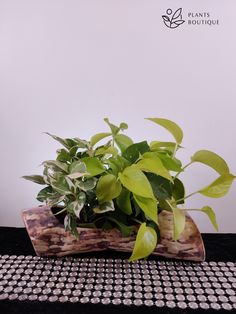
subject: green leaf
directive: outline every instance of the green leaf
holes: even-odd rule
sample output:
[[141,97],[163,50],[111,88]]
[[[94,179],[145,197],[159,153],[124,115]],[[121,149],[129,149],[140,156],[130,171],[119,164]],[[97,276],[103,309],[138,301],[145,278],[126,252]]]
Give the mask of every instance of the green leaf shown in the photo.
[[131,138],[123,134],[117,134],[114,139],[115,139],[115,142],[120,149],[122,153],[123,152],[129,147],[129,146],[133,144],[133,142]]
[[148,145],[147,141],[141,141],[143,142],[133,144],[126,149],[122,154],[122,156],[132,163],[133,163],[140,158],[140,155],[142,155],[146,152],[150,151],[150,149]]
[[157,236],[156,232],[153,228],[146,226],[146,223],[142,223],[138,231],[133,251],[131,256],[128,261],[134,261],[148,256],[155,250],[157,243]]
[[222,197],[227,194],[231,186],[233,181],[236,177],[234,175],[230,174],[223,174],[213,182],[211,184],[204,188],[197,192],[205,196],[216,198]]
[[85,164],[87,169],[87,171],[91,176],[95,176],[100,174],[106,171],[103,165],[99,159],[95,157],[85,157],[81,159]]
[[152,121],[155,123],[163,127],[169,131],[173,136],[175,139],[177,143],[177,144],[181,144],[183,137],[183,132],[181,128],[174,122],[167,119],[159,118],[148,118],[146,119]]
[[164,166],[163,165],[161,161],[158,157],[154,157],[156,158],[144,158],[139,161],[138,162],[136,165],[140,170],[147,172],[156,173],[154,174],[159,175],[171,181],[173,181],[171,176]]
[[72,179],[74,179],[82,177],[89,173],[87,173],[86,164],[83,162],[79,160],[78,161],[74,161],[69,167],[69,172],[70,174],[66,176]]
[[151,198],[147,198],[137,195],[133,194],[133,196],[135,200],[139,206],[148,218],[155,222],[157,225],[158,223],[157,206],[157,201]]
[[123,173],[119,173],[119,177],[121,182],[125,188],[137,195],[149,198],[155,199],[154,195],[153,194],[152,188],[147,178],[143,173],[142,171],[138,169],[135,165],[133,165],[124,169]]
[[119,196],[117,197],[116,202],[118,206],[121,210],[123,212],[128,215],[131,215],[132,213],[131,201],[130,196],[131,192],[124,188],[123,188]]
[[218,225],[216,220],[216,216],[212,208],[208,206],[204,206],[201,210],[203,212],[207,214],[211,222],[216,230],[217,232],[218,230]]
[[84,192],[80,192],[79,195],[78,195],[76,200],[72,202],[67,205],[67,210],[74,213],[76,216],[76,217],[80,218],[80,213],[84,206],[86,201],[86,196]]
[[229,172],[229,168],[227,164],[224,159],[215,153],[207,150],[199,150],[201,151],[197,151],[191,158],[191,161],[194,162],[199,162],[209,166],[219,173],[221,175],[230,173]]
[[170,181],[162,177],[152,173],[147,173],[146,175],[152,187],[153,192],[155,196],[158,200],[165,199],[171,199],[172,193],[172,185]]
[[23,176],[22,178],[26,179],[27,180],[31,181],[38,184],[44,185],[46,184],[44,180],[43,176],[39,175],[32,175],[28,176]]
[[117,181],[117,179],[114,175],[110,174],[108,174],[99,178],[96,189],[96,194],[99,202],[102,203],[107,202],[115,198],[120,194],[122,189],[120,181]]
[[97,181],[97,179],[93,177],[87,179],[82,181],[83,180],[80,180],[76,182],[76,186],[80,189],[86,192],[93,189],[96,185]]
[[173,215],[174,230],[173,234],[173,238],[174,240],[178,240],[179,239],[181,234],[184,230],[185,226],[185,221],[186,219],[185,212],[177,207],[172,207]]
[[61,170],[66,173],[68,173],[68,165],[62,162],[55,160],[48,160],[43,162],[43,165],[55,171],[61,171]]
[[110,211],[115,211],[115,209],[113,201],[108,201],[110,202],[107,202],[100,204],[94,208],[93,209],[94,212],[98,214],[103,213]]
[[91,137],[90,142],[91,146],[93,146],[101,140],[111,135],[111,133],[107,133],[107,132],[105,133],[100,133],[96,134]]
[[[177,204],[183,204],[184,202],[183,198],[185,197],[185,189],[183,184],[182,181],[177,178],[176,177],[174,181],[172,195],[177,202],[178,200]],[[179,200],[181,201],[178,201]]]

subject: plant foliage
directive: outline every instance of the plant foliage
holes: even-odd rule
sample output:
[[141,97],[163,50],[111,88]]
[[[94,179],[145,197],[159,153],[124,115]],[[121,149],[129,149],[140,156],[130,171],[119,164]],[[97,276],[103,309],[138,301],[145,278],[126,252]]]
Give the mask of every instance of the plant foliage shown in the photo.
[[[228,166],[224,159],[213,152],[206,150],[197,151],[187,165],[183,166],[180,160],[176,158],[176,154],[181,147],[183,132],[177,124],[169,120],[160,118],[148,118],[148,120],[166,129],[173,136],[174,142],[153,141],[149,144],[146,140],[135,144],[130,137],[121,133],[129,127],[126,123],[122,123],[118,126],[114,125],[107,119],[103,119],[109,127],[109,131],[95,134],[88,141],[77,138],[68,138],[64,139],[48,133],[47,134],[64,146],[58,150],[56,160],[48,160],[43,162],[43,175],[24,176],[23,178],[45,186],[37,195],[37,200],[43,202],[52,207],[60,207],[59,211],[64,214],[64,221],[65,229],[70,231],[75,236],[79,238],[77,227],[89,226],[95,228],[119,228],[124,237],[135,232],[134,224],[139,226],[134,247],[130,260],[135,260],[146,257],[152,253],[158,242],[159,229],[158,222],[158,215],[163,209],[173,212],[173,221],[174,225],[173,239],[178,241],[185,227],[185,215],[187,210],[184,206],[185,199],[197,193],[213,198],[222,197],[227,193],[235,177],[231,174]],[[204,164],[216,171],[218,176],[214,181],[201,189],[186,196],[184,184],[178,177],[187,167],[196,162]],[[207,214],[214,227],[218,229],[215,215],[213,209],[207,205],[198,211],[202,211]]]

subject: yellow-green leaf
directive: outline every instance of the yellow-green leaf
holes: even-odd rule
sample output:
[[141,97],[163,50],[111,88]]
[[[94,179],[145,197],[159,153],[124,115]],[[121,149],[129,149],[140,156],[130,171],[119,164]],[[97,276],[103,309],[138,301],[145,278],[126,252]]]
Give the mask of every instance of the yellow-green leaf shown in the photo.
[[207,150],[199,150],[201,151],[197,151],[191,158],[191,161],[194,162],[199,162],[209,166],[219,173],[221,175],[229,173],[229,168],[227,164],[224,159],[215,153]]
[[143,197],[155,199],[152,189],[152,188],[147,178],[140,169],[138,169],[135,165],[131,165],[133,166],[126,167],[122,173],[119,173],[119,176],[120,180],[124,187],[135,194]]
[[157,141],[153,141],[150,143],[150,147],[151,151],[159,150],[161,148],[175,148],[176,144],[175,142],[163,142]]
[[185,226],[185,222],[186,218],[185,213],[184,211],[177,207],[172,207],[173,215],[174,230],[173,234],[173,238],[174,240],[178,240],[181,234],[184,230]]
[[111,133],[107,133],[107,132],[105,133],[100,133],[96,134],[91,137],[90,142],[91,146],[93,146],[101,140],[111,135]]
[[99,201],[101,203],[107,202],[115,198],[120,194],[122,189],[121,184],[114,175],[110,174],[108,174],[99,178],[96,189],[96,194]]
[[151,198],[147,198],[137,195],[133,194],[134,199],[145,214],[146,216],[157,224],[158,224],[158,218],[157,201]]
[[105,172],[105,169],[103,165],[98,159],[99,158],[93,157],[85,157],[81,159],[84,163],[85,163],[87,171],[91,176],[95,176],[104,172]]
[[136,164],[139,169],[145,172],[149,172],[154,173],[167,179],[171,181],[173,181],[171,176],[168,171],[163,165],[161,160],[157,157],[153,157],[155,158],[144,158],[142,159]]
[[138,231],[133,251],[131,256],[128,261],[134,261],[148,256],[153,252],[156,247],[157,243],[157,236],[156,232],[153,228],[146,226],[146,223],[142,223]]
[[217,198],[222,197],[227,194],[231,186],[233,181],[236,177],[233,175],[229,173],[230,174],[224,174],[219,177],[213,182],[211,184],[204,188],[199,191],[198,192],[203,195],[214,198]]
[[117,134],[115,137],[115,141],[118,147],[120,148],[121,152],[125,151],[127,147],[128,147],[133,144],[133,142],[131,138],[126,135],[122,134]]
[[183,132],[181,128],[174,122],[170,120],[161,118],[148,118],[146,119],[152,121],[155,123],[163,127],[169,131],[173,136],[178,144],[181,144],[183,137]]
[[110,202],[106,202],[98,205],[97,207],[93,208],[93,211],[98,214],[100,214],[110,211],[115,211],[115,209],[113,201],[108,201]]
[[97,149],[96,148],[95,155],[95,156],[104,155],[108,155],[117,156],[118,152],[117,148],[113,146],[108,146],[110,147],[103,146],[105,147],[101,147]]
[[216,216],[212,208],[208,206],[204,206],[201,210],[203,212],[207,214],[211,222],[216,230],[217,232],[218,230],[218,225],[216,220]]
[[118,206],[125,214],[130,215],[132,214],[132,210],[130,196],[131,193],[127,189],[123,188],[119,196],[117,197],[116,202]]

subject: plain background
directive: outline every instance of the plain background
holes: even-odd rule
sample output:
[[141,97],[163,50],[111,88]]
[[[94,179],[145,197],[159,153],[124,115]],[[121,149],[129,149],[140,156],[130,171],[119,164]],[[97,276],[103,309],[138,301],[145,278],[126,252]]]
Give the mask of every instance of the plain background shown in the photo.
[[[171,136],[163,129],[145,120],[144,117],[162,117],[174,120],[183,128],[185,135],[183,149],[179,155],[186,163],[195,151],[201,149],[210,149],[223,156],[228,162],[233,173],[236,174],[236,147],[235,143],[236,127],[235,121],[236,115],[235,103],[236,97],[236,21],[235,17],[236,5],[235,0],[197,0],[193,1],[141,0],[4,0],[0,0],[0,101],[1,111],[0,118],[1,142],[0,165],[1,169],[0,186],[1,203],[0,210],[0,225],[11,226],[23,226],[20,215],[22,209],[37,205],[36,195],[41,187],[20,178],[24,174],[41,173],[40,162],[55,158],[55,150],[60,146],[42,132],[47,131],[63,137],[77,137],[89,139],[92,134],[108,130],[102,119],[108,116],[115,124],[125,120],[129,125],[129,135],[137,141],[146,140],[171,140]],[[186,207],[194,209],[208,204],[214,208],[218,218],[220,232],[235,232],[236,210],[235,194],[236,182],[226,197],[216,200],[197,195],[187,201]],[[189,26],[186,22],[177,29],[169,29],[164,25],[161,17],[169,7],[174,10],[183,7],[183,18],[187,19],[187,12],[210,12],[211,18],[220,20],[219,26]],[[182,176],[189,193],[208,184],[217,177],[216,172],[197,163]],[[213,228],[204,214],[193,214],[202,232],[214,232]]]

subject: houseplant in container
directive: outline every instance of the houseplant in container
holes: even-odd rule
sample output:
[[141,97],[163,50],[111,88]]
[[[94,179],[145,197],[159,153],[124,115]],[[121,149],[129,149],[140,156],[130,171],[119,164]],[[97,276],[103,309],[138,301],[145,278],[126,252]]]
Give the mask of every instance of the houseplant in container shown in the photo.
[[[171,120],[159,118],[146,119],[168,130],[172,135],[175,141],[171,142],[155,141],[150,142],[144,141],[134,143],[131,138],[122,133],[128,128],[127,123],[122,123],[118,126],[112,124],[106,117],[105,121],[109,128],[108,132],[95,134],[88,141],[77,138],[63,138],[47,133],[63,146],[57,152],[56,160],[48,160],[43,162],[43,175],[24,176],[24,178],[46,186],[38,193],[37,200],[44,202],[45,206],[23,211],[23,219],[37,254],[42,255],[54,255],[61,256],[80,252],[104,250],[108,248],[120,251],[132,251],[131,261],[149,256],[151,253],[171,257],[192,260],[203,260],[205,256],[204,246],[199,231],[184,206],[185,199],[197,193],[209,197],[217,198],[226,195],[235,177],[230,172],[228,165],[219,155],[207,150],[201,150],[195,153],[188,164],[183,166],[181,162],[176,156],[181,146],[183,135],[181,128]],[[204,164],[214,169],[218,175],[215,181],[193,193],[186,195],[184,184],[178,177],[192,164],[197,162]],[[211,207],[205,206],[198,210],[207,214],[215,228],[218,228],[214,212]]]

